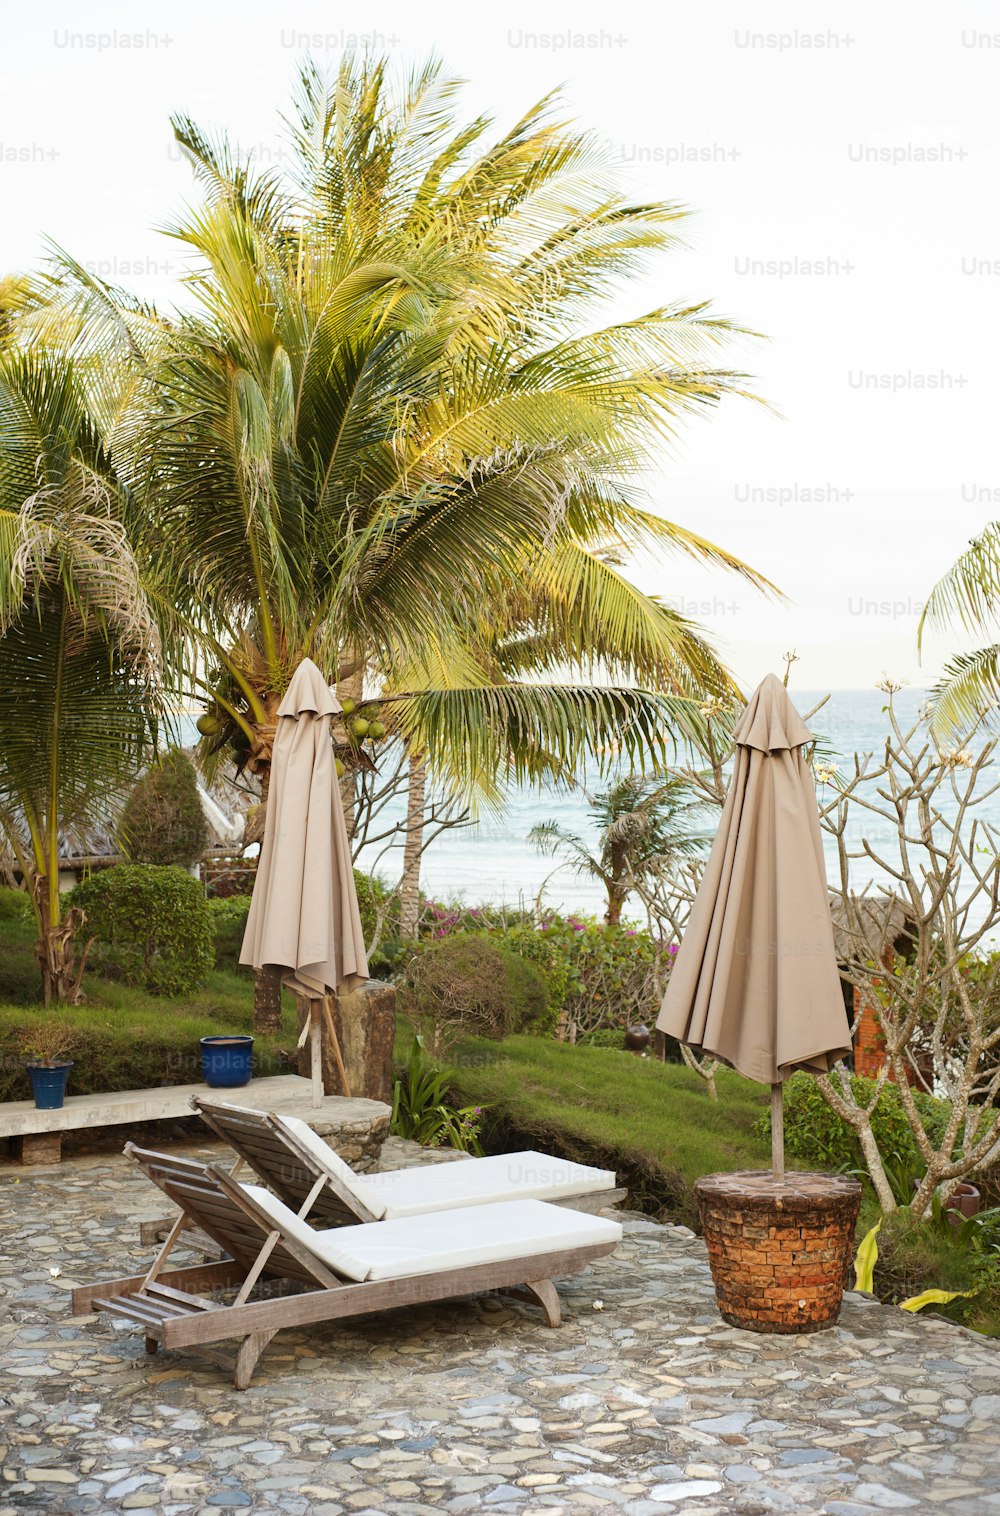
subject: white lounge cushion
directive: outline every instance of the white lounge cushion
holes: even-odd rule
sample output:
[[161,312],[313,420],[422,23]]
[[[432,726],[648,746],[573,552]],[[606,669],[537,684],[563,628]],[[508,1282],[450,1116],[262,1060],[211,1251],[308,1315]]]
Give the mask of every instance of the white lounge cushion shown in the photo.
[[616,1244],[622,1236],[622,1226],[613,1221],[530,1199],[365,1224],[314,1231],[273,1194],[259,1186],[248,1184],[244,1187],[282,1232],[299,1242],[336,1273],[357,1282],[396,1279],[605,1243]]
[[302,1118],[282,1115],[277,1119],[307,1147],[321,1166],[325,1165],[376,1219],[392,1219],[473,1205],[490,1204],[513,1199],[555,1200],[615,1188],[615,1173],[530,1150],[469,1160],[420,1165],[410,1168],[358,1176]]
[[553,1200],[614,1189],[616,1174],[530,1150],[469,1160],[420,1165],[412,1168],[374,1173],[365,1177],[365,1193],[377,1198],[386,1220],[475,1205],[492,1204],[515,1199]]
[[318,1134],[302,1118],[276,1113],[278,1123],[294,1135],[308,1150],[320,1166],[325,1168],[339,1180],[342,1185],[362,1203],[375,1219],[381,1219],[386,1213],[386,1204],[380,1193],[375,1192],[367,1181],[347,1165],[323,1137]]

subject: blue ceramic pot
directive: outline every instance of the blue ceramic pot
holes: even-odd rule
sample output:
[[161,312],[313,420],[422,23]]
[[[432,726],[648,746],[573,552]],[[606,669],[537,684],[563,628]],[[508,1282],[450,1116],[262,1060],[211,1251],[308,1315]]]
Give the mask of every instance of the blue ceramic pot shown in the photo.
[[72,1060],[48,1065],[36,1064],[27,1064],[26,1069],[30,1080],[36,1108],[41,1109],[60,1109],[63,1105],[68,1080],[73,1064]]
[[242,1035],[219,1035],[200,1038],[202,1066],[205,1083],[214,1088],[233,1088],[246,1085],[252,1077],[252,1061],[253,1037]]

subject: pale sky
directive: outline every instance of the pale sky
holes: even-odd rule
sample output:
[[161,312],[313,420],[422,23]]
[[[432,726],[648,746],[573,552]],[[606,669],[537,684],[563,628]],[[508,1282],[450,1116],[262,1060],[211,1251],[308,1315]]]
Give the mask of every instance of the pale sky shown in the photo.
[[105,277],[166,305],[176,297],[180,266],[174,244],[156,232],[191,194],[190,174],[174,147],[167,117],[179,109],[273,160],[296,65],[308,49],[329,66],[356,35],[410,64],[436,52],[467,81],[466,111],[493,110],[504,124],[553,86],[564,84],[568,111],[609,143],[635,196],[679,200],[698,213],[687,223],[688,244],[624,297],[622,312],[680,299],[703,299],[769,338],[730,354],[780,416],[735,399],[689,429],[648,485],[654,507],[749,559],[783,589],[792,603],[771,606],[734,580],[671,561],[636,565],[635,577],[706,624],[742,680],[753,683],[795,646],[801,687],[869,687],[884,670],[925,686],[958,639],[935,640],[918,665],[914,637],[922,601],[935,578],[1000,506],[995,377],[1000,275],[997,198],[1000,7],[986,3],[766,4],[527,4],[297,3],[286,10],[266,3],[63,4],[10,9],[0,70],[1,273],[39,265],[48,236]]

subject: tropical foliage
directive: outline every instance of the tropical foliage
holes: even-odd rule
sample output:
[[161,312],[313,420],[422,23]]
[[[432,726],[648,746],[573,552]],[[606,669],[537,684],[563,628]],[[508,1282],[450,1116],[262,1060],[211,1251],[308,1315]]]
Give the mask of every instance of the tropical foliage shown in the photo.
[[447,1146],[481,1156],[483,1151],[479,1139],[482,1110],[481,1106],[456,1107],[452,1102],[452,1090],[456,1076],[455,1071],[434,1062],[425,1049],[420,1035],[414,1037],[406,1063],[395,1079],[390,1126],[392,1133],[430,1147]]
[[107,821],[113,797],[142,756],[158,704],[159,639],[151,596],[133,546],[136,507],[101,438],[86,379],[68,353],[43,349],[0,351],[0,840],[27,884],[35,909],[43,998],[77,999],[82,965],[75,962],[74,937],[80,918],[64,911],[59,892],[59,847],[71,832]]
[[[698,726],[680,696],[731,684],[703,637],[673,610],[638,593],[615,567],[614,555],[657,541],[762,579],[692,532],[665,523],[637,504],[637,478],[656,441],[743,380],[717,367],[714,350],[733,328],[698,308],[666,308],[586,333],[583,315],[647,254],[671,245],[679,212],[669,205],[630,206],[613,187],[590,142],[554,120],[545,101],[497,141],[483,145],[489,122],[457,120],[453,85],[434,64],[394,95],[383,64],[346,62],[332,86],[305,69],[292,122],[290,174],[258,174],[183,118],[174,127],[204,190],[204,204],[174,231],[198,264],[189,286],[197,307],[170,336],[154,374],[162,415],[138,437],[135,466],[150,482],[156,538],[171,541],[175,601],[210,644],[219,675],[207,681],[222,734],[266,768],[273,709],[294,664],[309,651],[353,697],[365,682],[393,701],[393,726],[454,784],[495,790],[498,774],[560,772],[613,740],[635,757],[663,747],[664,730]],[[551,683],[554,668],[583,672],[601,665],[628,678],[615,689]]]
[[[197,266],[188,283],[196,308],[149,347],[149,319],[123,308],[118,318],[138,344],[159,408],[117,429],[130,469],[148,488],[151,544],[169,548],[175,601],[211,645],[219,666],[209,690],[229,736],[266,760],[264,729],[292,665],[307,650],[348,683],[364,674],[395,693],[397,724],[461,782],[489,783],[508,761],[522,774],[574,762],[587,739],[659,746],[665,706],[624,686],[615,691],[524,688],[516,677],[569,659],[579,668],[639,673],[667,696],[731,684],[703,638],[675,611],[636,592],[614,563],[632,547],[657,542],[762,579],[693,532],[663,521],[637,504],[638,477],[658,439],[744,381],[716,364],[716,349],[735,328],[699,307],[662,308],[621,324],[584,330],[584,315],[651,254],[672,245],[681,213],[674,205],[629,205],[589,140],[553,119],[549,100],[534,108],[507,134],[484,146],[489,121],[458,122],[454,86],[435,64],[393,93],[383,64],[348,61],[330,86],[307,67],[295,102],[289,174],[259,173],[182,117],[174,128],[203,188],[204,202],[174,230]],[[76,307],[106,306],[108,292],[67,271]]]

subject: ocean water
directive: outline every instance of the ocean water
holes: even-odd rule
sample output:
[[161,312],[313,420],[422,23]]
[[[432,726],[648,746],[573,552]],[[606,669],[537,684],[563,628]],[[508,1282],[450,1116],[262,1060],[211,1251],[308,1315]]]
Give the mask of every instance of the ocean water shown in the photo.
[[[532,908],[539,901],[556,910],[601,916],[606,905],[600,882],[578,873],[552,856],[543,856],[527,837],[533,827],[543,821],[555,821],[591,845],[596,844],[596,830],[584,791],[548,788],[513,791],[500,814],[486,814],[475,824],[444,833],[429,846],[422,858],[422,887],[432,898],[469,905],[492,902]],[[876,689],[834,692],[808,724],[843,775],[853,772],[854,754],[872,753],[877,761],[889,731],[886,694]],[[847,835],[851,852],[861,853],[863,839],[880,856],[895,865],[899,856],[894,828],[857,807]],[[362,851],[358,865],[378,873],[390,883],[398,880],[402,867],[402,836],[398,844],[387,848],[385,842]],[[906,687],[895,695],[896,718],[905,732],[915,721],[926,692]],[[865,856],[851,862],[851,887],[859,889],[887,877]],[[1000,831],[1000,792],[977,808],[976,814]],[[405,797],[380,813],[377,830],[384,833],[392,822],[405,820]],[[791,691],[798,711],[807,716],[825,692]],[[828,879],[839,881],[835,843],[824,834]],[[182,741],[196,741],[193,719],[182,719]],[[939,796],[944,814],[955,814],[956,800],[945,792]],[[634,916],[642,915],[636,901]]]
[[[549,789],[514,792],[500,816],[485,816],[474,826],[445,833],[428,847],[422,861],[422,886],[428,894],[445,901],[459,900],[468,905],[488,902],[531,905],[540,899],[553,909],[602,915],[605,901],[600,883],[540,853],[527,839],[532,826],[551,819],[592,844],[597,839],[588,801],[582,792]],[[853,773],[854,754],[873,753],[877,759],[889,731],[886,694],[878,690],[836,691],[809,724],[843,774]],[[894,831],[877,817],[861,813],[848,831],[850,850],[860,852],[863,835],[878,855],[894,863],[899,860]],[[905,687],[894,697],[897,719],[905,732],[915,720],[926,692]],[[375,850],[369,849],[360,860],[362,867],[374,867],[390,882],[400,878],[401,844],[375,861]],[[858,890],[881,873],[866,857],[851,864],[852,886]],[[805,715],[822,697],[822,692],[791,691],[797,708]],[[980,808],[980,815],[1000,827],[1000,798],[998,794]],[[824,837],[829,879],[839,879],[834,840]],[[401,801],[395,814],[401,818],[406,809]],[[944,805],[954,813],[954,801]]]

